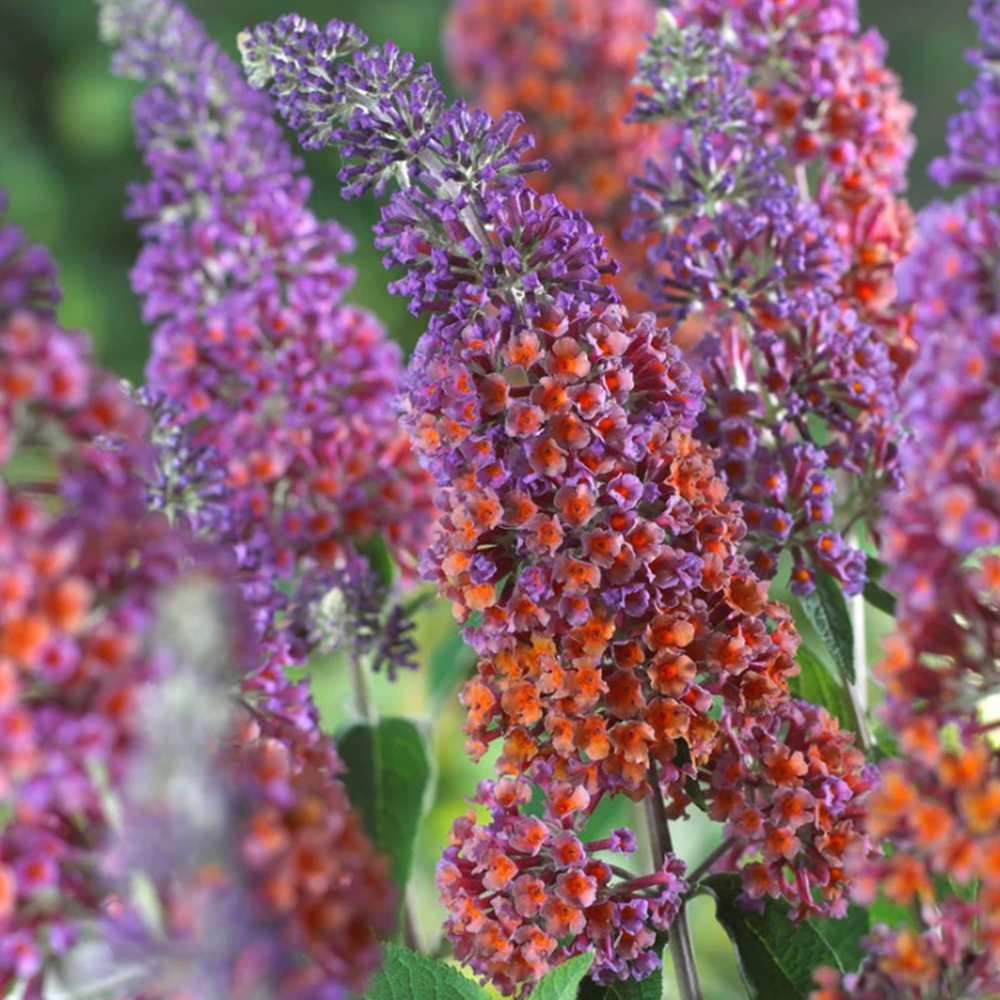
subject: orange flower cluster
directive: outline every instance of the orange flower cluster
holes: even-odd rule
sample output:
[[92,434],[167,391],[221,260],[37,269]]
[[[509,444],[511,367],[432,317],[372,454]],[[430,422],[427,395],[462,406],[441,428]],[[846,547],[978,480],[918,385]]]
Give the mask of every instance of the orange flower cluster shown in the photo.
[[[648,314],[634,317],[621,306],[599,306],[578,313],[549,309],[524,328],[501,321],[467,328],[450,353],[427,353],[411,415],[417,447],[452,484],[440,493],[441,529],[425,566],[468,627],[465,635],[481,654],[477,673],[462,692],[469,752],[477,759],[500,740],[499,774],[532,776],[540,764],[595,805],[606,794],[648,795],[654,766],[674,817],[684,813],[702,781],[717,819],[728,823],[740,846],[730,858],[732,865],[762,859],[760,868],[746,868],[749,894],[786,895],[805,913],[815,907],[842,910],[846,855],[868,852],[859,800],[870,784],[860,755],[827,715],[791,701],[786,678],[796,672],[797,633],[786,609],[773,603],[736,549],[746,530],[706,454],[687,432],[697,401],[698,385],[664,330]],[[795,816],[783,812],[782,788],[798,793]],[[742,762],[756,757],[764,768]]]
[[631,193],[630,180],[657,149],[657,130],[624,123],[632,102],[637,59],[654,24],[656,5],[652,0],[511,0],[500,5],[489,0],[455,0],[446,29],[446,50],[455,79],[477,105],[496,117],[509,110],[521,112],[551,170],[532,175],[532,182],[541,189],[554,192],[567,207],[581,210],[604,236],[612,255],[624,265],[617,289],[630,308],[643,308],[649,302],[638,286],[646,266],[644,246],[623,236]]

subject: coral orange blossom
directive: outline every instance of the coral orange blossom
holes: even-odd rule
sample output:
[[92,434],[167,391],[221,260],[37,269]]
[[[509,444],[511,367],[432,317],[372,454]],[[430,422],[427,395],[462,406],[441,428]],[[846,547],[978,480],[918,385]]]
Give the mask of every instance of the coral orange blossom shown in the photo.
[[[384,208],[377,243],[406,273],[393,287],[432,318],[410,364],[407,419],[415,445],[439,485],[440,526],[423,569],[451,599],[480,658],[478,675],[465,690],[471,753],[500,740],[499,782],[482,787],[478,801],[492,810],[488,824],[460,818],[438,874],[457,954],[506,993],[521,995],[550,967],[582,951],[594,952],[591,976],[601,982],[647,975],[656,967],[655,930],[671,925],[672,948],[685,940],[682,870],[668,850],[653,873],[629,881],[592,854],[622,846],[580,840],[583,821],[602,797],[622,793],[663,805],[675,817],[685,813],[696,785],[734,839],[721,865],[744,870],[748,901],[767,893],[794,901],[793,915],[845,912],[846,861],[869,853],[862,801],[872,779],[852,741],[825,712],[791,699],[787,687],[798,639],[786,610],[770,601],[737,549],[746,528],[692,430],[701,404],[701,383],[651,316],[630,314],[604,277],[611,268],[601,241],[581,216],[525,185],[527,142],[513,136],[519,120],[448,105],[431,73],[391,45],[373,49],[353,26],[333,21],[324,29],[290,16],[242,34],[241,47],[251,82],[267,86],[308,149],[338,143],[347,161],[341,173],[349,196],[403,181]],[[545,815],[536,825],[524,812],[528,782],[544,791]],[[683,967],[685,996],[699,993],[693,968]],[[568,837],[580,845],[564,856],[559,848]]]
[[962,97],[964,109],[951,123],[948,155],[933,165],[932,173],[941,183],[970,182],[974,187],[951,204],[933,204],[919,218],[920,245],[899,276],[903,298],[913,305],[917,356],[904,390],[904,419],[912,433],[902,453],[905,486],[885,518],[883,555],[891,565],[887,580],[899,594],[898,631],[890,638],[879,672],[886,688],[885,718],[899,738],[900,759],[889,762],[871,802],[873,833],[893,844],[890,856],[860,866],[856,895],[865,904],[879,891],[917,913],[911,926],[878,927],[869,956],[859,972],[842,977],[827,969],[815,1000],[994,996],[1000,989],[1000,773],[991,720],[981,717],[981,704],[997,691],[997,666],[1000,655],[1000,567],[996,547],[1000,537],[1000,335],[996,281],[1000,228],[996,162],[998,88],[995,67],[1000,45],[1000,10],[995,3],[976,0],[972,9],[980,34],[980,48],[971,57],[978,71],[976,85]]
[[[348,806],[335,747],[321,732],[307,690],[269,667],[224,580],[233,575],[228,549],[194,537],[149,505],[145,471],[153,465],[146,417],[117,381],[94,363],[86,336],[62,328],[52,316],[54,268],[43,250],[27,246],[13,225],[0,226],[0,421],[4,477],[0,489],[0,779],[6,813],[0,835],[0,991],[21,988],[26,998],[48,995],[77,944],[110,947],[109,961],[137,997],[168,997],[173,965],[187,970],[201,996],[232,990],[250,966],[265,995],[328,998],[331,978],[341,990],[359,987],[379,957],[377,939],[393,927],[392,894],[384,869]],[[162,814],[177,793],[177,783],[143,784],[156,834],[120,843],[120,810],[129,811],[126,776],[147,750],[148,733],[137,709],[143,700],[160,701],[161,686],[178,665],[158,633],[163,595],[193,578],[213,580],[221,599],[209,608],[231,638],[217,651],[228,675],[223,697],[246,723],[226,728],[225,784],[239,791],[226,843],[243,845],[228,860],[228,879],[200,869],[180,893],[175,882],[189,859],[188,844],[165,841]],[[149,912],[129,902],[130,883],[115,879],[106,859],[125,850],[144,852],[139,868],[163,906],[163,926],[151,929],[142,918]],[[227,912],[227,948],[223,954],[201,933],[217,912]],[[194,740],[188,748],[206,767],[219,743]],[[308,879],[296,858],[321,845]],[[25,479],[20,459],[48,472],[41,480]],[[206,895],[225,910],[199,909]],[[190,736],[196,721],[186,717],[179,731]]]
[[509,109],[521,113],[551,169],[533,175],[530,182],[540,190],[553,192],[568,208],[581,210],[604,237],[611,254],[624,265],[616,287],[629,308],[647,308],[650,301],[639,285],[646,273],[645,248],[624,236],[630,197],[630,179],[658,149],[658,129],[627,124],[637,58],[654,23],[656,4],[649,0],[521,0],[498,5],[487,0],[457,0],[452,7],[445,31],[445,50],[456,80],[473,103],[497,118]]

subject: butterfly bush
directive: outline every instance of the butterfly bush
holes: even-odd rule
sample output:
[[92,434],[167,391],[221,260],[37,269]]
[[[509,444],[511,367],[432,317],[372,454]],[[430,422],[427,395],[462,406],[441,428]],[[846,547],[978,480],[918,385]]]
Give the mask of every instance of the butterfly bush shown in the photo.
[[307,206],[310,185],[272,118],[271,102],[248,87],[239,70],[182,5],[164,0],[100,0],[102,35],[115,49],[115,69],[149,86],[136,103],[137,136],[152,178],[132,188],[128,214],[142,223],[143,248],[132,275],[147,320],[155,326],[147,389],[165,439],[176,425],[196,463],[186,470],[179,468],[174,451],[166,450],[162,461],[173,466],[177,513],[188,515],[204,532],[226,542],[237,555],[243,588],[278,661],[300,662],[324,638],[316,630],[315,602],[335,587],[348,561],[359,571],[359,551],[381,538],[409,576],[428,538],[433,516],[430,480],[419,468],[393,410],[402,368],[398,346],[389,341],[373,315],[343,302],[354,275],[341,259],[354,243],[338,223],[318,220]]
[[[128,921],[121,896],[103,861],[129,808],[121,803],[148,732],[141,708],[176,667],[171,649],[157,634],[163,597],[196,573],[224,593],[234,573],[230,555],[191,534],[146,503],[156,455],[147,439],[147,415],[118,382],[94,363],[86,336],[60,327],[51,312],[57,293],[51,260],[6,223],[0,230],[4,295],[0,313],[0,385],[4,386],[0,546],[0,781],[6,813],[0,836],[0,990],[20,987],[25,998],[48,996],[77,951],[116,936],[102,929],[105,919]],[[248,850],[242,864],[254,896],[231,927],[229,964],[213,971],[233,978],[251,971],[264,992],[306,998],[340,996],[359,986],[379,960],[375,940],[392,926],[393,904],[384,861],[378,861],[347,807],[334,746],[321,732],[306,687],[290,682],[262,657],[232,595],[211,606],[217,621],[232,624],[232,643],[224,650],[233,678],[226,696],[246,720],[226,745],[234,791],[241,795],[238,830]],[[171,864],[160,848],[157,806],[128,846],[148,851],[150,864]],[[143,986],[142,997],[177,995],[167,981]],[[210,741],[197,749],[204,764],[214,751]],[[156,789],[143,785],[147,804]],[[256,926],[252,940],[239,934]]]
[[[734,839],[727,865],[744,870],[748,902],[767,894],[793,900],[793,916],[845,910],[846,856],[869,853],[862,803],[872,778],[846,732],[825,712],[791,699],[788,689],[798,638],[786,609],[774,603],[737,550],[746,529],[705,449],[691,434],[701,405],[701,384],[653,316],[630,314],[605,278],[612,270],[602,243],[582,216],[526,186],[528,141],[514,135],[520,120],[447,104],[431,72],[391,45],[371,49],[356,28],[334,20],[324,29],[294,16],[243,33],[240,45],[251,83],[266,86],[307,149],[339,144],[346,195],[384,191],[396,180],[376,233],[387,262],[406,268],[393,289],[431,319],[410,365],[406,417],[416,448],[438,484],[439,530],[422,567],[449,599],[481,661],[462,695],[473,758],[497,742],[499,782],[482,787],[476,801],[492,811],[490,823],[458,819],[438,877],[450,914],[446,929],[461,958],[507,993],[522,995],[551,966],[582,950],[595,951],[591,975],[602,982],[650,973],[659,961],[648,947],[675,910],[683,872],[669,851],[653,874],[610,884],[593,853],[614,848],[582,841],[578,864],[568,865],[551,850],[570,836],[580,839],[587,817],[602,799],[622,792],[638,799],[666,794],[670,816],[680,816],[701,792]],[[545,812],[537,823],[523,811],[526,781],[540,788]],[[583,878],[562,879],[564,868],[582,868]]]
[[904,197],[907,165],[915,143],[909,129],[914,110],[902,99],[898,78],[885,64],[886,44],[876,30],[861,31],[856,0],[792,0],[778,4],[768,0],[740,0],[737,4],[712,0],[678,0],[672,7],[682,25],[703,27],[718,33],[719,41],[744,69],[753,94],[756,121],[769,145],[782,147],[783,162],[817,206],[843,256],[837,296],[877,330],[897,364],[904,367],[912,349],[906,309],[896,300],[895,269],[912,242],[912,214]]
[[[666,157],[651,163],[637,184],[635,233],[658,237],[651,254],[664,265],[654,293],[666,315],[678,323],[693,320],[705,328],[694,359],[706,385],[706,404],[696,433],[720,453],[719,468],[736,497],[744,502],[748,554],[758,575],[774,577],[783,552],[791,554],[791,590],[803,597],[815,589],[817,571],[836,577],[847,594],[859,594],[865,580],[865,556],[845,539],[845,532],[874,512],[880,490],[896,484],[896,366],[887,341],[856,301],[843,295],[846,252],[821,202],[804,198],[783,151],[758,111],[753,74],[727,47],[722,35],[696,22],[684,29],[665,11],[640,63],[644,90],[637,95],[633,118],[641,122],[667,122]],[[851,491],[836,511],[837,479]]]
[[583,211],[603,235],[611,254],[625,264],[617,289],[630,308],[644,308],[649,300],[637,285],[644,270],[645,248],[623,237],[630,197],[629,179],[657,149],[656,129],[626,124],[637,58],[654,23],[656,6],[651,0],[519,0],[499,6],[486,0],[457,0],[450,11],[445,32],[445,51],[455,79],[475,104],[497,118],[510,108],[522,113],[551,170],[534,174],[530,180],[536,188],[554,193],[566,206]]
[[948,996],[987,997],[1000,991],[1000,773],[982,703],[998,689],[1000,567],[996,547],[1000,531],[1000,332],[995,278],[999,257],[998,188],[984,145],[996,129],[997,87],[996,60],[1000,47],[1000,26],[995,3],[975,2],[972,10],[980,32],[980,48],[971,56],[978,73],[976,85],[961,98],[964,109],[951,123],[948,155],[934,164],[932,174],[943,183],[969,181],[977,186],[951,204],[934,204],[920,214],[918,248],[899,274],[903,297],[913,305],[917,357],[903,390],[903,418],[911,433],[901,454],[906,489],[888,506],[882,553],[891,566],[885,580],[898,594],[898,630],[890,639],[878,671],[886,689],[885,716],[899,740],[900,758],[889,763],[871,803],[873,833],[893,843],[891,855],[865,866],[857,885],[860,900],[869,902],[877,890],[920,914],[916,926],[876,926],[862,970],[844,977],[824,971],[818,999]]
[[[387,884],[387,860],[372,861],[369,845],[337,779],[343,768],[330,741],[287,720],[234,702],[230,692],[240,684],[240,666],[227,651],[218,626],[212,622],[213,596],[209,585],[189,578],[160,597],[157,625],[172,641],[175,669],[144,691],[138,707],[143,739],[131,759],[123,789],[122,829],[110,842],[105,866],[126,898],[129,884],[143,878],[154,890],[153,902],[114,910],[100,925],[106,952],[77,971],[94,977],[107,970],[121,977],[131,970],[129,989],[144,997],[177,995],[178,990],[197,996],[328,997],[354,995],[364,987],[367,972],[379,963],[379,939],[393,931],[394,893]],[[348,904],[344,892],[349,889],[358,902]]]

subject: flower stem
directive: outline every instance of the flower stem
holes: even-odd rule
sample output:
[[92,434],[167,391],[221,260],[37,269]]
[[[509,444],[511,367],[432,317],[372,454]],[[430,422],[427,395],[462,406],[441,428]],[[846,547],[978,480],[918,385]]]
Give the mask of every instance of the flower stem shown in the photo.
[[352,667],[352,675],[356,709],[363,720],[373,726],[377,721],[377,713],[373,703],[369,687],[365,664],[362,657],[353,654],[349,656]]
[[[371,694],[367,673],[368,665],[361,656],[351,654],[352,677],[357,711],[367,725],[374,727],[378,725],[378,711]],[[403,888],[403,898],[401,910],[402,924],[401,930],[404,944],[413,951],[420,952],[421,947],[408,886]]]
[[726,839],[715,848],[687,877],[688,883],[693,887],[707,874],[719,859],[732,849],[735,843],[735,838],[730,837]]
[[[682,900],[670,930],[669,945],[674,966],[680,1000],[704,1000],[698,973],[690,927],[687,916],[686,901]],[[651,762],[650,770],[651,793],[646,801],[647,816],[656,864],[661,868],[667,855],[673,852],[673,845],[655,764]]]

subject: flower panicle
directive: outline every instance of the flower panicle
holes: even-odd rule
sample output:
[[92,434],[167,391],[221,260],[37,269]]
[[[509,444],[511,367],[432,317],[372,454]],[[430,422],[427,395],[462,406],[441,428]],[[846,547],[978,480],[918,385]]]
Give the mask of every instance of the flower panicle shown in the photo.
[[[148,85],[136,103],[137,132],[151,179],[132,188],[129,214],[140,220],[144,245],[132,276],[148,321],[155,324],[147,390],[161,430],[160,485],[178,493],[157,502],[186,506],[197,531],[229,545],[237,558],[245,595],[256,611],[257,625],[277,661],[301,662],[311,651],[309,634],[297,625],[313,612],[310,602],[334,587],[336,574],[377,536],[383,538],[409,581],[434,519],[430,480],[418,467],[393,409],[402,373],[401,354],[371,314],[342,302],[354,273],[341,259],[354,242],[336,222],[319,220],[308,208],[309,182],[275,120],[271,100],[248,85],[236,65],[176,0],[100,0],[103,36],[115,49],[115,67]],[[184,439],[184,453],[195,464],[180,469],[176,447],[165,442],[170,423]]]
[[[337,21],[324,30],[295,18],[243,34],[242,46],[253,80],[272,91],[306,144],[341,143],[360,157],[345,181],[398,182],[376,233],[389,258],[407,269],[396,290],[412,297],[413,311],[429,313],[428,329],[413,355],[405,400],[407,424],[416,449],[438,484],[439,530],[423,561],[424,572],[452,602],[467,639],[480,655],[477,674],[463,689],[469,752],[478,759],[497,742],[499,780],[507,784],[550,780],[569,801],[596,804],[607,796],[666,794],[670,815],[680,817],[744,743],[765,748],[793,786],[816,788],[797,798],[798,840],[779,811],[772,815],[783,847],[768,857],[769,886],[807,912],[843,909],[843,850],[867,852],[861,804],[868,779],[847,734],[839,734],[828,716],[803,714],[800,745],[782,747],[794,707],[788,688],[798,637],[786,609],[767,600],[766,590],[736,550],[747,531],[703,445],[692,437],[703,395],[700,381],[652,315],[632,315],[607,283],[602,244],[585,220],[551,196],[531,192],[521,174],[480,169],[474,146],[457,141],[450,122],[477,123],[483,136],[505,126],[459,104],[444,108],[436,83],[393,48],[360,50],[343,62],[340,47],[353,32]],[[545,926],[528,953],[502,927],[522,920],[503,906],[497,934],[476,934],[478,915],[492,891],[451,857],[444,867],[462,883],[442,887],[464,960],[515,993],[567,954],[548,947]],[[752,856],[763,848],[765,824],[759,811],[730,863],[755,886]],[[603,959],[597,975],[617,977],[631,960],[626,950]]]
[[[654,295],[667,315],[699,329],[701,341],[693,353],[708,390],[697,433],[720,454],[719,468],[744,508],[748,529],[747,549],[757,572],[767,579],[775,574],[782,551],[792,554],[792,590],[803,597],[815,590],[817,572],[831,573],[849,595],[859,593],[865,581],[865,556],[845,540],[842,528],[867,513],[882,487],[895,485],[895,367],[889,350],[874,327],[840,301],[840,278],[846,262],[821,205],[803,199],[799,186],[787,175],[785,151],[770,140],[752,91],[753,71],[714,29],[664,15],[640,63],[640,90],[632,114],[639,121],[663,121],[671,134],[664,160],[650,163],[636,183],[636,234],[658,234],[653,253],[661,268]],[[839,524],[833,503],[836,475],[850,474],[859,486]]]

